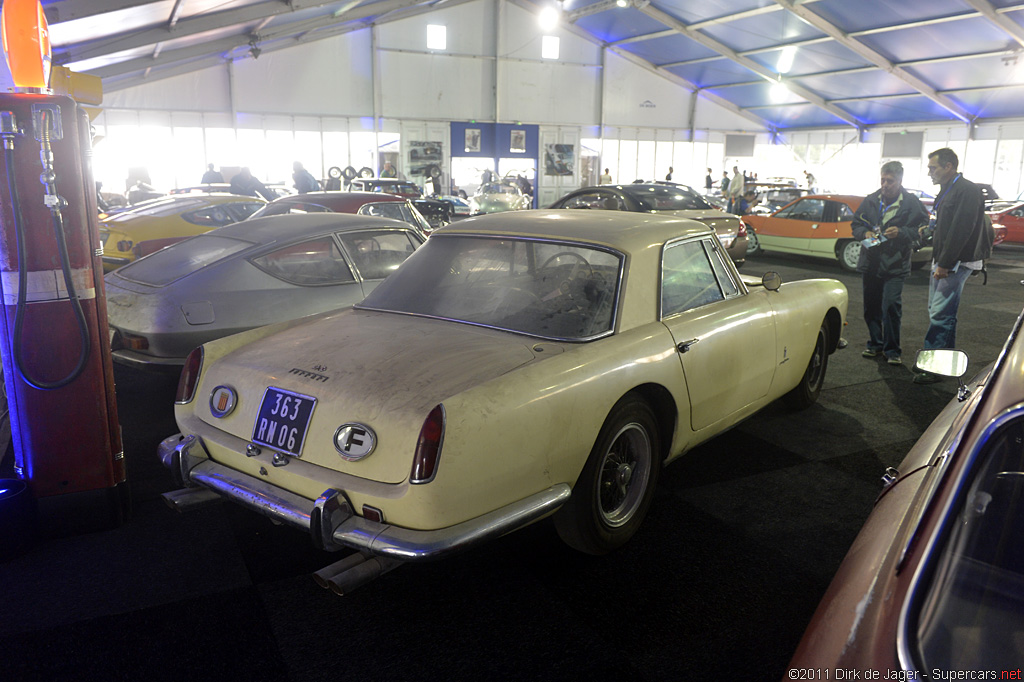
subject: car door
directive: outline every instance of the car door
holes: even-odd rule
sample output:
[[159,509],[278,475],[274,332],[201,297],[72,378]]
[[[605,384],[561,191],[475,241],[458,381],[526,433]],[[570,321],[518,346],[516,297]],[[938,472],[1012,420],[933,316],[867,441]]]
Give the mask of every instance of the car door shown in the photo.
[[672,242],[665,246],[662,261],[661,302],[661,321],[671,332],[683,370],[689,397],[692,430],[698,431],[734,414],[767,394],[774,376],[776,351],[775,319],[765,290],[760,289],[747,293],[735,278],[734,271],[726,262],[728,258],[716,240],[703,237]]
[[770,216],[765,218],[757,223],[756,233],[762,247],[772,250],[806,253],[810,250],[810,240],[816,236],[825,214],[826,200],[822,198],[801,198]]
[[854,217],[854,211],[845,203],[832,200],[825,200],[821,219],[813,228],[809,248],[812,253],[830,258],[834,257],[837,240],[853,239],[852,228],[852,221]]

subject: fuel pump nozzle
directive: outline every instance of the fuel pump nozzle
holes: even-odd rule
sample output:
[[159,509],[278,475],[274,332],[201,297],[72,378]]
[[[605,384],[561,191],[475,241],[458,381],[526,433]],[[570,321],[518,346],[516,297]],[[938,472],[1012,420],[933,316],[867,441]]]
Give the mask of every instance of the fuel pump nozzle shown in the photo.
[[9,111],[0,111],[0,137],[2,137],[4,150],[14,150],[14,139],[19,133],[15,116],[13,112]]

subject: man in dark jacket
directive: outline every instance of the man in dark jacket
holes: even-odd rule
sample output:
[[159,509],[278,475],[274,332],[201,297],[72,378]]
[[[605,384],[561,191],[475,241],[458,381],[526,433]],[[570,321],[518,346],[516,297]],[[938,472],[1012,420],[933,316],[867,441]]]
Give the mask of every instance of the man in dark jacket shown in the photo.
[[858,270],[863,273],[863,315],[870,335],[863,356],[873,358],[884,354],[889,364],[902,365],[900,339],[903,283],[911,270],[911,256],[918,237],[918,229],[928,223],[929,214],[917,197],[902,188],[903,166],[899,161],[889,161],[880,168],[881,185],[879,190],[867,196],[859,207],[852,223],[853,236],[863,243],[858,262]]
[[[934,183],[941,186],[934,204],[935,222],[932,228],[933,250],[932,276],[930,280],[928,309],[930,324],[924,340],[924,349],[955,348],[957,313],[964,284],[972,272],[981,268],[984,260],[991,252],[991,244],[985,242],[984,204],[981,189],[958,173],[958,157],[951,149],[943,148],[928,155],[928,173]],[[922,372],[915,376],[914,383],[933,383],[940,380],[940,376]]]
[[293,174],[292,176],[295,188],[299,194],[317,191],[320,189],[320,184],[310,172],[304,168],[301,162],[295,161],[293,164]]

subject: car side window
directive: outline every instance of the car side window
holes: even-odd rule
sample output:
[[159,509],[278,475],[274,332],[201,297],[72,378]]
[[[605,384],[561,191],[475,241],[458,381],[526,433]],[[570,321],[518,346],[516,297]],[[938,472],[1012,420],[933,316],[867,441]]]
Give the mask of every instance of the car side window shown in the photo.
[[715,255],[710,240],[694,240],[668,245],[663,252],[661,294],[661,316],[666,317],[725,299],[710,257]]
[[377,230],[373,231],[343,233],[338,235],[347,254],[351,257],[362,279],[367,280],[383,279],[398,267],[421,243],[408,232],[395,230]]
[[825,200],[821,199],[803,199],[779,211],[775,217],[798,220],[821,221],[824,214],[825,204]]
[[289,245],[265,255],[252,259],[253,264],[273,276],[290,283],[307,286],[336,284],[355,280],[350,268],[331,236],[324,236],[307,241]]
[[920,659],[930,670],[937,668],[960,670],[1019,667],[1019,643],[1024,635],[1024,463],[1024,415],[1019,409],[1004,416],[1002,426],[990,428],[975,457],[961,492],[954,502],[943,535],[939,538],[921,589],[917,589],[912,619],[916,620],[916,642]]
[[213,206],[206,207],[182,214],[182,218],[189,223],[201,226],[220,227],[237,221],[235,220],[227,210],[226,206]]

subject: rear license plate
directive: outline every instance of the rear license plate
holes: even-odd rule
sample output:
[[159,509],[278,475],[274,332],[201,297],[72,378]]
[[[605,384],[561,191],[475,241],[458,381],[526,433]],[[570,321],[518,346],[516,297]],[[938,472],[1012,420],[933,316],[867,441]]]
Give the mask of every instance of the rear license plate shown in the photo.
[[252,441],[278,451],[296,456],[300,456],[308,427],[316,402],[315,398],[273,387],[268,387],[264,395],[254,427]]

